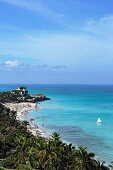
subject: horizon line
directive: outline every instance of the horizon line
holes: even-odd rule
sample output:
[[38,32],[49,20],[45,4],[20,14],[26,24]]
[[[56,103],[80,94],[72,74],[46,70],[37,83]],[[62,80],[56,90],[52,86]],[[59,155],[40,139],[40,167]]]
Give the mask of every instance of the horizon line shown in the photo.
[[46,83],[8,83],[10,84],[6,83],[0,83],[0,85],[113,85],[113,84],[94,84],[96,83],[92,84],[88,84],[87,82],[87,84],[73,83],[50,83],[44,84]]

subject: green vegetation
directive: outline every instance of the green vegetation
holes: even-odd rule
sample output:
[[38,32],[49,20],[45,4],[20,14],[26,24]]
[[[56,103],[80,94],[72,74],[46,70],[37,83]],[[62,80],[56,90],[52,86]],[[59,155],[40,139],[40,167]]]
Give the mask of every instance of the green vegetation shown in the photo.
[[12,169],[23,170],[33,170],[37,169],[42,170],[109,170],[109,168],[105,166],[104,165],[104,164],[99,162],[94,159],[94,154],[92,153],[88,153],[85,147],[80,147],[76,149],[72,144],[67,144],[61,141],[60,136],[58,133],[53,133],[51,137],[52,138],[48,140],[39,136],[38,138],[37,138],[30,133],[27,129],[27,125],[28,123],[26,121],[20,122],[16,120],[16,112],[12,111],[9,110],[11,109],[5,108],[1,103],[0,105],[0,166],[2,170],[9,169],[14,170]]
[[0,103],[5,103],[20,102],[37,102],[41,101],[50,100],[50,98],[47,98],[45,95],[41,94],[28,94],[28,90],[26,90],[26,87],[19,87],[19,89],[17,90],[8,91],[0,92]]
[[16,102],[20,101],[20,98],[21,96],[18,92],[14,91],[16,92],[12,91],[14,92],[6,91],[8,92],[0,92],[0,101],[1,103],[10,102]]
[[24,88],[26,91],[26,87],[24,86],[20,86],[19,89],[23,90]]

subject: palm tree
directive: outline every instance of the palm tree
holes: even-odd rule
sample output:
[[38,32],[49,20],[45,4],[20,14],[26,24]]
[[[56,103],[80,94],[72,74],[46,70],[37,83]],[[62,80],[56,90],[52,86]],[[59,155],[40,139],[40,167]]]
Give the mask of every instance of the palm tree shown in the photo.
[[60,134],[56,132],[54,132],[54,134],[53,132],[51,136],[52,138],[53,139],[57,141],[61,140],[60,139]]
[[75,155],[75,163],[74,161],[75,167],[72,169],[77,170],[96,170],[96,161],[93,159],[95,155],[94,153],[89,153],[86,151],[86,147],[80,147],[76,150]]
[[46,169],[47,170],[58,170],[60,166],[62,161],[61,160],[62,154],[64,150],[63,146],[63,142],[61,141],[60,140],[60,136],[59,134],[55,132],[56,133],[53,133],[51,137],[52,137],[52,138],[48,140],[48,141],[45,145],[43,150],[40,150],[39,155],[38,153],[39,161],[38,159],[39,163],[39,167],[42,168]]
[[48,170],[54,170],[55,169],[56,170],[54,164],[54,163],[57,158],[56,154],[54,154],[56,153],[52,151],[50,145],[49,144],[45,146],[45,149],[40,151],[38,155],[38,159],[39,167],[40,168]]
[[62,159],[61,157],[62,161],[62,162],[64,166],[66,169],[66,170],[70,170],[73,164],[73,159],[75,155],[74,156],[75,152],[75,147],[71,145],[73,144],[66,145],[68,144],[65,144],[64,149],[64,153],[62,153]]

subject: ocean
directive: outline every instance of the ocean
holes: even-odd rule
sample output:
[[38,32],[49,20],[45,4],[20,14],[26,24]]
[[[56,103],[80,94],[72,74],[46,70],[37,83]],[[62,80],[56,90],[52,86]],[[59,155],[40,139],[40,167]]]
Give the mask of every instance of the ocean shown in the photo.
[[[37,93],[44,94],[52,99],[48,101],[40,102],[40,107],[41,109],[33,111],[29,113],[29,117],[35,119],[35,123],[39,124],[42,128],[46,129],[49,133],[55,132],[59,132],[61,135],[61,139],[76,146],[83,146],[87,147],[88,151],[96,153],[96,158],[101,161],[105,160],[109,165],[113,158],[113,85],[25,85],[28,89],[30,93],[35,94]],[[0,85],[0,91],[12,90],[18,87],[20,85]],[[102,124],[97,124],[98,116],[102,120]]]

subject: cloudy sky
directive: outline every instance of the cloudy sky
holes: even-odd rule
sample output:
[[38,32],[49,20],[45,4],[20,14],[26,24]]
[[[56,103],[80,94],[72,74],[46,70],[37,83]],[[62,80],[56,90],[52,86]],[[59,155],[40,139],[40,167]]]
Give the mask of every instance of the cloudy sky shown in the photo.
[[89,0],[0,0],[0,83],[13,83],[58,84],[113,84],[113,0],[97,0],[93,1]]

